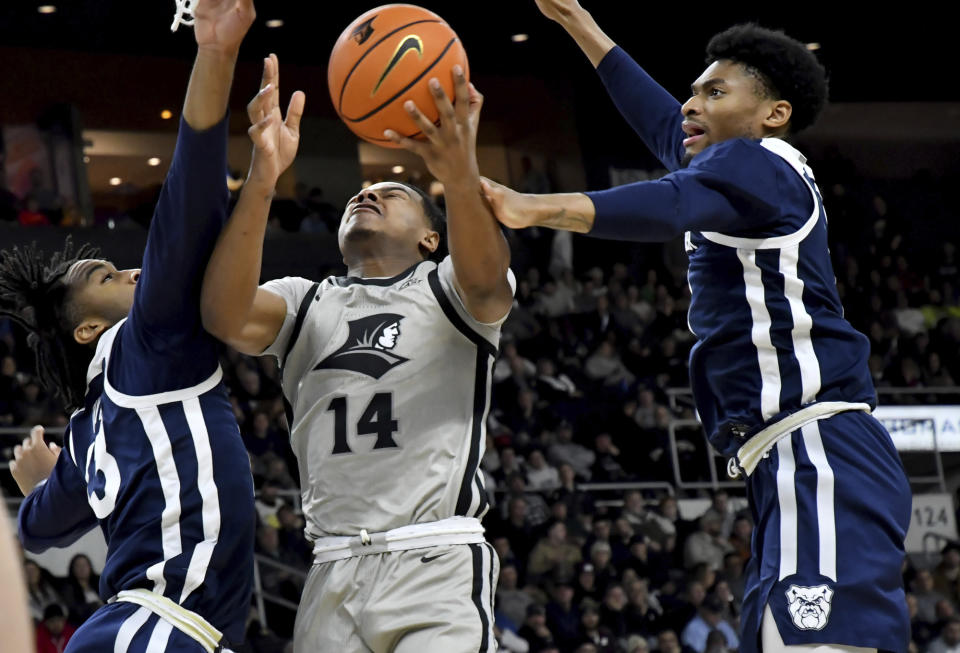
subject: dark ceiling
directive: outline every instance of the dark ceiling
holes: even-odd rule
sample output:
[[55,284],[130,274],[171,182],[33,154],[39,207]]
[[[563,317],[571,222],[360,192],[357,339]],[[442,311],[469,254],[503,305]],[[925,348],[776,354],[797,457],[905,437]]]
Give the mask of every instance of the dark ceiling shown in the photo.
[[[710,35],[738,21],[753,20],[785,31],[804,41],[817,41],[823,46],[818,55],[831,72],[833,101],[942,101],[960,98],[956,82],[946,71],[956,37],[949,18],[926,3],[913,4],[924,11],[905,11],[906,3],[891,4],[896,10],[880,11],[880,3],[834,3],[825,6],[801,2],[652,3],[629,0],[596,0],[585,3],[605,29],[673,92],[679,95],[701,70],[703,46]],[[171,0],[48,0],[58,11],[45,16],[37,12],[37,0],[0,0],[0,46],[148,55],[189,59],[193,51],[189,27],[171,35],[169,28],[175,3]],[[571,79],[574,83],[592,74],[572,42],[537,11],[534,0],[424,0],[421,4],[443,15],[464,40],[475,76],[530,76]],[[377,2],[329,2],[321,0],[262,0],[257,3],[258,20],[244,46],[242,58],[253,61],[274,50],[286,61],[306,66],[325,66],[330,48],[342,29],[355,17]],[[509,36],[517,31],[531,34],[527,43],[512,43]],[[266,29],[264,22],[274,17],[286,21],[281,29]]]

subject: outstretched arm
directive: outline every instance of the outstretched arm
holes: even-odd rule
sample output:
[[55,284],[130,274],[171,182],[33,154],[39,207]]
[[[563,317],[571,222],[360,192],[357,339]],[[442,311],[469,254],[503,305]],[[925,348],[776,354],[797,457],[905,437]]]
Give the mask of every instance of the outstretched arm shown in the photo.
[[[11,532],[9,520],[5,515],[0,517],[0,576],[4,581],[0,588],[0,602],[5,608],[0,614],[0,627],[5,645],[12,651],[32,651],[35,640],[34,628],[27,609],[28,603],[20,557],[17,553],[13,544],[14,536]],[[0,501],[4,500],[2,492],[0,492]]]
[[448,244],[456,278],[457,290],[468,312],[480,323],[492,323],[504,317],[512,304],[513,292],[508,280],[510,257],[509,247],[497,221],[479,190],[480,180],[476,155],[476,137],[483,96],[466,80],[463,69],[456,65],[453,71],[456,99],[454,106],[436,79],[430,80],[430,87],[440,115],[440,126],[434,126],[411,101],[405,107],[426,138],[424,142],[402,137],[390,129],[384,134],[394,142],[422,157],[431,173],[443,184],[447,210]]
[[261,268],[263,243],[270,205],[278,177],[293,162],[299,143],[299,126],[305,103],[305,95],[299,90],[292,95],[285,122],[279,110],[279,70],[276,55],[271,55],[264,63],[264,72],[260,91],[247,107],[252,126],[248,130],[254,146],[251,168],[235,208],[213,251],[204,277],[201,298],[201,309],[204,327],[214,336],[243,353],[254,355],[262,353],[277,337],[286,316],[286,303],[281,297],[258,287]]
[[778,182],[777,168],[771,165],[763,149],[747,141],[733,140],[713,146],[709,152],[698,156],[690,167],[671,173],[658,180],[639,182],[598,192],[536,195],[519,193],[487,179],[482,179],[481,186],[498,219],[511,228],[540,226],[589,234],[596,237],[660,243],[688,231],[724,231],[754,227],[779,217],[778,196],[782,189]]
[[561,25],[576,42],[596,69],[610,96],[619,111],[652,152],[669,171],[679,169],[683,157],[680,103],[658,84],[624,51],[607,36],[589,13],[575,0],[536,0],[538,7],[545,16]]
[[11,464],[11,473],[26,498],[21,505],[18,518],[18,530],[20,539],[26,549],[35,552],[41,552],[52,546],[66,546],[96,526],[98,522],[87,500],[86,488],[81,473],[68,455],[55,444],[44,442],[42,427],[36,426],[31,430],[30,437],[14,448],[14,460]]
[[255,17],[252,0],[199,0],[196,6],[194,30],[197,43],[197,54],[186,95],[176,149],[151,225],[131,320],[147,346],[163,349],[201,332],[198,306],[202,274],[216,238],[226,219],[228,196],[226,185],[227,161],[227,107],[239,46]]

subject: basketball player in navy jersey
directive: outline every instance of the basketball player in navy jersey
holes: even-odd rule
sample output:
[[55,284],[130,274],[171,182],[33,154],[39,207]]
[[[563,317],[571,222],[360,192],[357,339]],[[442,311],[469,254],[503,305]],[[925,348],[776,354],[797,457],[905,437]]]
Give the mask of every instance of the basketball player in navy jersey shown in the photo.
[[697,341],[691,352],[690,375],[699,416],[714,447],[731,457],[731,475],[744,475],[756,527],[742,617],[742,651],[906,650],[910,632],[900,571],[911,504],[909,484],[890,436],[870,412],[877,402],[868,369],[869,342],[844,320],[828,252],[826,214],[810,167],[787,139],[814,122],[828,97],[825,71],[805,46],[781,33],[741,24],[714,36],[707,47],[708,68],[694,81],[689,99],[681,106],[608,37],[576,0],[536,0],[543,14],[568,30],[595,67],[617,107],[670,173],[660,179],[592,193],[524,195],[485,181],[482,186],[499,219],[510,227],[546,226],[607,238],[659,242],[686,233],[692,299],[688,319]]
[[[410,116],[426,136],[425,142],[412,142],[392,133],[388,137],[423,157],[432,173],[446,185],[449,255],[438,263],[429,259],[440,243],[443,215],[424,191],[402,183],[380,182],[359,191],[347,204],[337,233],[348,275],[316,281],[287,277],[257,286],[272,183],[258,186],[257,201],[237,207],[212,256],[205,276],[202,300],[204,323],[210,331],[243,353],[275,355],[280,361],[293,449],[299,464],[307,536],[314,542],[314,560],[299,607],[293,642],[296,653],[462,653],[495,650],[492,598],[499,566],[479,520],[489,507],[480,470],[493,360],[513,295],[508,247],[499,225],[481,198],[475,148],[477,123],[482,97],[455,70],[456,105],[435,82],[431,87],[442,119],[437,127],[410,104]],[[259,107],[250,116],[254,124],[262,119]]]
[[19,512],[19,534],[25,548],[34,552],[69,544],[99,524],[109,545],[99,590],[105,603],[76,633],[66,649],[72,653],[164,651],[213,651],[242,640],[252,587],[252,557],[255,511],[249,461],[222,381],[218,359],[220,346],[202,327],[199,306],[202,273],[227,215],[227,106],[238,49],[256,14],[251,0],[200,0],[195,7],[196,59],[186,96],[176,149],[149,232],[142,269],[119,270],[85,246],[75,252],[70,244],[49,261],[32,247],[4,251],[0,260],[0,310],[26,327],[42,381],[73,411],[61,448],[45,444],[40,426],[16,450],[11,472],[26,497]]

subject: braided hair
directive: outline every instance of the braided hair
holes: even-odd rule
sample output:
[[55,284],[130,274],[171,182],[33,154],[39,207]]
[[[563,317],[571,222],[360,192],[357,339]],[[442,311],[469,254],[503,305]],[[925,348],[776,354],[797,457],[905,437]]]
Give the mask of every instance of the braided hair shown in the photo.
[[98,257],[100,251],[87,243],[74,249],[72,239],[68,237],[62,250],[53,254],[48,263],[43,252],[37,249],[36,243],[0,252],[0,317],[9,317],[28,332],[27,342],[35,354],[37,373],[42,385],[61,399],[67,411],[82,407],[86,388],[86,372],[93,353],[90,347],[74,341],[73,331],[80,318],[75,306],[69,301],[70,289],[63,278],[73,264],[80,260]]

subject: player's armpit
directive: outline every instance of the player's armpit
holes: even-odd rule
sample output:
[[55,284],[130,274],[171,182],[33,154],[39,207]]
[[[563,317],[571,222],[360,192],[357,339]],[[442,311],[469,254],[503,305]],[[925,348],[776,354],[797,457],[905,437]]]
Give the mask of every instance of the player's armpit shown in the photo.
[[258,287],[248,316],[220,316],[210,313],[204,312],[204,326],[212,335],[241,353],[248,355],[259,355],[275,341],[283,325],[287,312],[285,299],[273,293]]

